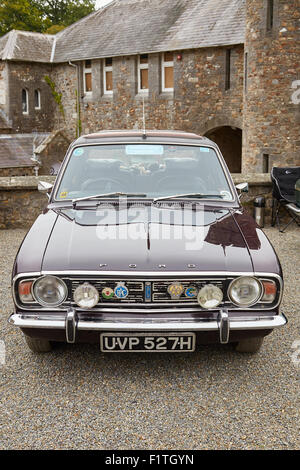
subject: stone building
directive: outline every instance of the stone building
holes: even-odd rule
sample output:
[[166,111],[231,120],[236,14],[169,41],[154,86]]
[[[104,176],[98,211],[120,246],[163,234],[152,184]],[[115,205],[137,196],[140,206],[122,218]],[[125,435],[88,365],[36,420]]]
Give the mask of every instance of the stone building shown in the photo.
[[268,173],[273,165],[300,165],[300,37],[300,6],[298,0],[161,0],[114,0],[109,4],[53,36],[17,31],[12,31],[0,39],[0,124],[2,135],[35,133],[41,135],[62,130],[65,141],[55,147],[55,139],[51,141],[55,150],[45,153],[44,171],[49,171],[50,163],[62,158],[67,142],[81,133],[88,133],[103,129],[134,129],[143,127],[143,107],[145,111],[146,126],[150,129],[180,129],[205,135],[218,143],[232,172]]

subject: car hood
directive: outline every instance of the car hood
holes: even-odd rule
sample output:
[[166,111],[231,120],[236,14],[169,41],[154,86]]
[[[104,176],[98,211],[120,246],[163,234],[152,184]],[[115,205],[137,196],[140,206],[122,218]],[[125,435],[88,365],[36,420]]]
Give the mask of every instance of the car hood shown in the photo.
[[57,214],[44,254],[41,268],[43,272],[52,271],[91,271],[95,272],[118,271],[146,272],[151,271],[189,271],[252,272],[253,268],[248,246],[238,224],[230,211],[226,209],[217,209],[202,206],[185,209],[183,222],[181,206],[162,204],[157,207],[134,206],[130,211],[128,207],[115,209],[103,206],[99,212],[94,209],[80,210],[67,209],[56,210]]

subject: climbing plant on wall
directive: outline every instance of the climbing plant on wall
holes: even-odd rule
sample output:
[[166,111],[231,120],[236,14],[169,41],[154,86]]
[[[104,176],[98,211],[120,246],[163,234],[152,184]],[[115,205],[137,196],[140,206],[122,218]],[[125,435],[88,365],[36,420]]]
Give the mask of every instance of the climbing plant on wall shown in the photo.
[[60,113],[62,114],[63,118],[65,118],[65,113],[64,108],[62,102],[62,93],[57,92],[55,83],[53,81],[49,76],[45,76],[44,78],[46,82],[49,86],[51,90],[52,94],[53,97],[59,108]]

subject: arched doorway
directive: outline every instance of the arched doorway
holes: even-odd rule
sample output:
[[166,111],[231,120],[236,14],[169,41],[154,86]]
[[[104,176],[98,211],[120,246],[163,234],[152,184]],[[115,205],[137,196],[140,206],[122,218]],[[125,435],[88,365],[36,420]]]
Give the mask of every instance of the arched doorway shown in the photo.
[[224,157],[229,169],[231,173],[241,173],[242,161],[242,130],[238,128],[229,126],[220,126],[222,127],[215,128],[207,132],[206,132],[205,136],[215,142],[219,147]]

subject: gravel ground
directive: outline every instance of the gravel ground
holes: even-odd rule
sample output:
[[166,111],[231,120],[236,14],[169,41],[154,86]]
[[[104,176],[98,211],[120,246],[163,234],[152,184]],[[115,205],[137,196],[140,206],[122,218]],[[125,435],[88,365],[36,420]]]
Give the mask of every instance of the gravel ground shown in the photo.
[[269,227],[266,231],[279,254],[284,270],[286,285],[282,309],[289,318],[289,325],[266,338],[262,351],[256,355],[244,355],[235,353],[230,345],[202,346],[198,352],[190,355],[157,354],[153,355],[127,354],[102,355],[96,345],[59,345],[51,354],[35,355],[28,350],[20,332],[7,324],[7,319],[12,310],[10,290],[10,273],[14,256],[25,232],[21,230],[0,231],[0,338],[6,345],[6,363],[0,367],[0,449],[240,449],[300,449],[299,394],[300,364],[294,364],[291,357],[295,351],[292,347],[293,341],[300,340],[299,297],[300,251],[300,231],[289,228],[287,233],[281,234]]

